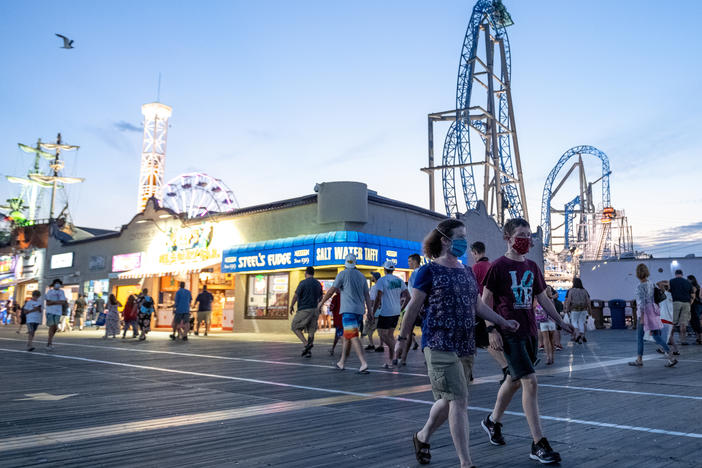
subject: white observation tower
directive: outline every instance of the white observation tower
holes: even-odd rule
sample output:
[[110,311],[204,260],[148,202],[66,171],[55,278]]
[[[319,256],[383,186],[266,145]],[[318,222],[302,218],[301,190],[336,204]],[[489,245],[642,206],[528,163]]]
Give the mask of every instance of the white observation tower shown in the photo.
[[157,102],[142,105],[142,112],[144,116],[144,127],[139,184],[138,213],[144,212],[147,200],[152,196],[161,201],[164,177],[168,122],[172,112],[172,107]]

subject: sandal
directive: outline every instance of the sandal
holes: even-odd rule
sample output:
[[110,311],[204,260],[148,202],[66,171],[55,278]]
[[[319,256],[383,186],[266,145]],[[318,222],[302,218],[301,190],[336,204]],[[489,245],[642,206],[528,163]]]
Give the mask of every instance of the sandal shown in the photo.
[[430,444],[419,441],[417,436],[418,432],[413,435],[413,441],[416,459],[421,464],[429,464],[431,460],[430,448]]
[[345,369],[344,367],[340,367],[338,363],[335,363],[334,366],[336,370],[340,371],[344,371]]
[[629,366],[641,367],[643,366],[643,362],[641,361],[636,360],[628,363]]

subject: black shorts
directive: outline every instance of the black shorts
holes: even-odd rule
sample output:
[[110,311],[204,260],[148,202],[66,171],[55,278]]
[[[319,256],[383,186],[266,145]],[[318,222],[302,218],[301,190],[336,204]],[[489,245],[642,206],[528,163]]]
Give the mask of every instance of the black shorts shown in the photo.
[[394,316],[379,316],[377,323],[377,329],[392,329],[396,328],[399,319],[399,315]]
[[518,380],[530,374],[535,373],[534,365],[537,359],[538,343],[537,337],[527,337],[507,336],[503,335],[503,344],[504,354],[507,361],[509,374],[514,381]]

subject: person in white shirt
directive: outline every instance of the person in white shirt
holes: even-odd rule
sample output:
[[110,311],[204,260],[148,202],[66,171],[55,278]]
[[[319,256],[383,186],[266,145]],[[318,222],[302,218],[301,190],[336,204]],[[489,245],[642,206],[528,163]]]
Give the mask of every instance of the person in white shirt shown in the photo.
[[384,367],[389,368],[398,364],[398,360],[394,353],[395,347],[394,331],[397,326],[401,311],[410,299],[410,295],[403,280],[394,275],[395,266],[392,261],[387,261],[383,264],[385,275],[378,280],[376,286],[377,288],[376,299],[373,306],[373,315],[378,311],[377,324],[377,328],[381,343],[388,345],[388,354]]
[[46,324],[49,328],[49,331],[47,345],[47,350],[53,350],[53,338],[56,332],[62,316],[65,310],[68,311],[68,303],[65,295],[62,289],[63,283],[60,279],[57,278],[52,281],[50,290],[46,292],[45,296],[46,310]]
[[32,291],[32,299],[26,301],[23,307],[26,317],[26,322],[28,333],[27,351],[32,351],[35,349],[33,345],[33,338],[38,327],[42,320],[42,305],[40,299],[41,294],[38,290]]

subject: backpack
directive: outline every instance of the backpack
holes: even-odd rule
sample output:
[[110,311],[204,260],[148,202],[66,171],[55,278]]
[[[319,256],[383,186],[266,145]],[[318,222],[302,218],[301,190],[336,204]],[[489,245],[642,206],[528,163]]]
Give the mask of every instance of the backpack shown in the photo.
[[569,290],[570,302],[570,310],[584,310],[588,309],[589,305],[589,296],[584,289],[574,289]]
[[659,304],[666,300],[666,296],[665,292],[656,286],[654,286],[654,303]]
[[154,304],[153,300],[150,296],[146,296],[148,297],[145,297],[142,303],[142,306],[147,309],[152,309]]

